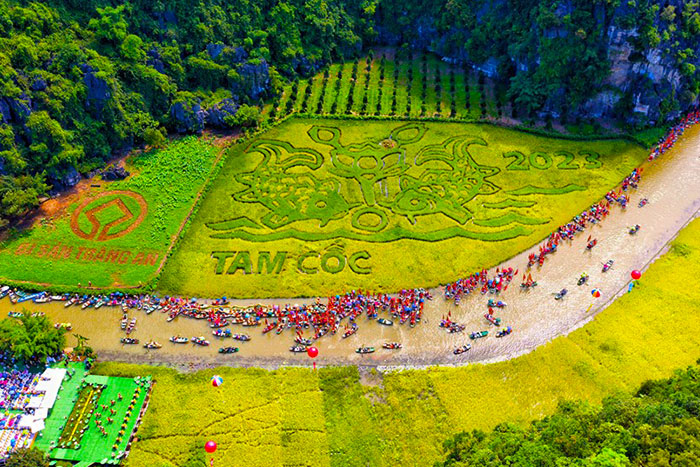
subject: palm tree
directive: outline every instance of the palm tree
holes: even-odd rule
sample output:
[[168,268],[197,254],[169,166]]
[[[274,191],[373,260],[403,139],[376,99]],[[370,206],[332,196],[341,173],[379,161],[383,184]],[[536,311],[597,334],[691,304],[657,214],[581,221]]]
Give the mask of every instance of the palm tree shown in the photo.
[[90,339],[86,337],[79,334],[73,334],[73,335],[76,339],[78,342],[77,346],[75,348],[76,353],[80,354],[85,347],[84,343]]

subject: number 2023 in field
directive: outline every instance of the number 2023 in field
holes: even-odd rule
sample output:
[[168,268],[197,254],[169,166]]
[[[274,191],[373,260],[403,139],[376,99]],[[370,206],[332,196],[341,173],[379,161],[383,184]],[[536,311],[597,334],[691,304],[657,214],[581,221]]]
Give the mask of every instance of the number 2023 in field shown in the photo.
[[532,152],[527,156],[521,152],[517,151],[512,151],[502,154],[505,159],[513,159],[505,169],[512,171],[519,170],[530,170],[531,167],[540,170],[545,170],[551,168],[556,163],[555,168],[563,170],[594,169],[598,169],[602,167],[599,154],[595,152],[582,150],[576,154],[566,151],[559,151],[555,152],[551,155],[544,152]]

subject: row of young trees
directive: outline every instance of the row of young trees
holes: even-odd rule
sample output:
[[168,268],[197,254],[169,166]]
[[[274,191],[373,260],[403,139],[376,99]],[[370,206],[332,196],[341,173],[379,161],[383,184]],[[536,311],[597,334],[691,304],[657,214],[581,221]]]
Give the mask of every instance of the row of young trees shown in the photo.
[[[301,81],[296,79],[286,91],[284,108],[280,107],[281,100],[279,95],[273,102],[268,118],[275,119],[297,110],[303,113],[338,115],[350,114],[399,116],[408,117],[412,115],[414,85],[420,88],[420,110],[416,114],[421,117],[441,117],[454,118],[460,115],[469,114],[481,118],[510,116],[511,106],[501,85],[488,86],[485,74],[479,72],[476,87],[479,108],[476,114],[471,111],[470,75],[472,71],[467,68],[447,67],[438,62],[430,63],[428,54],[422,54],[416,59],[411,52],[403,61],[398,54],[393,59],[393,72],[388,80],[387,71],[389,60],[384,54],[376,61],[372,52],[364,59],[357,59],[352,64],[350,76],[343,76],[344,65],[337,67],[337,74],[331,76],[331,67],[325,68],[322,74]],[[404,86],[401,82],[401,69],[405,69],[406,108],[399,114],[397,91]],[[465,102],[458,106],[456,77],[460,73],[463,77]],[[435,111],[429,115],[427,104],[429,88],[435,95]],[[490,115],[487,102],[491,92],[494,96],[496,114]],[[382,103],[385,93],[392,93],[389,109],[383,108]],[[315,104],[310,104],[315,85],[320,87]],[[443,74],[446,67],[448,75],[447,86],[443,86]],[[418,83],[414,83],[414,67],[419,69]],[[376,88],[376,102],[371,101],[371,92]],[[347,98],[341,95],[341,88],[347,89]],[[373,73],[379,74],[376,83],[372,82]],[[334,78],[333,86],[329,85],[330,78]],[[361,99],[360,106],[356,105],[356,99]],[[432,71],[434,78],[431,83],[430,76]],[[306,84],[301,91],[301,83]]]

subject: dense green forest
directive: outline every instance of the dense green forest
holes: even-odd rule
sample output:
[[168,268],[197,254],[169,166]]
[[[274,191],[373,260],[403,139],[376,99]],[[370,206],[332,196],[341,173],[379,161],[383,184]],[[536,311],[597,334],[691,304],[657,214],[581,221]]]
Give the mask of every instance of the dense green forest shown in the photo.
[[74,185],[81,175],[102,167],[113,155],[143,144],[160,145],[168,133],[199,133],[205,128],[253,127],[260,124],[263,104],[280,99],[285,84],[306,79],[331,64],[357,59],[376,46],[393,46],[405,60],[409,52],[430,51],[463,69],[471,67],[482,70],[498,83],[498,92],[521,118],[615,118],[640,125],[665,121],[696,101],[700,84],[696,52],[700,29],[700,2],[673,0],[660,5],[649,0],[451,0],[447,1],[345,0],[162,0],[158,1],[62,0],[39,2],[0,0],[0,227],[36,206],[44,194]]
[[581,402],[566,402],[561,404],[555,414],[535,422],[525,428],[511,424],[500,425],[490,432],[475,431],[460,433],[445,443],[447,454],[442,466],[501,466],[506,465],[529,466],[572,466],[621,467],[634,465],[687,467],[700,465],[700,368],[691,367],[684,371],[678,371],[672,378],[645,382],[635,395],[622,394],[606,398],[600,407]]

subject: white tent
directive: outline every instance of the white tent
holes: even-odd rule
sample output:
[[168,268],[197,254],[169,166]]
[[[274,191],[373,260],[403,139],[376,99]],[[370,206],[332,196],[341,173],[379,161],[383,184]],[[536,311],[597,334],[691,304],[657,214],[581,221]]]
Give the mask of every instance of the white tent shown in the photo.
[[29,429],[32,433],[36,433],[44,429],[45,425],[44,421],[45,417],[39,417],[35,414],[36,415],[22,415],[17,425],[17,429]]
[[41,400],[37,406],[30,405],[36,402],[33,397],[32,400],[31,398],[29,407],[34,408],[40,408],[38,407],[49,409],[53,407],[63,380],[66,374],[66,369],[56,368],[48,368],[43,373],[38,384],[35,388],[37,392],[45,392]]

